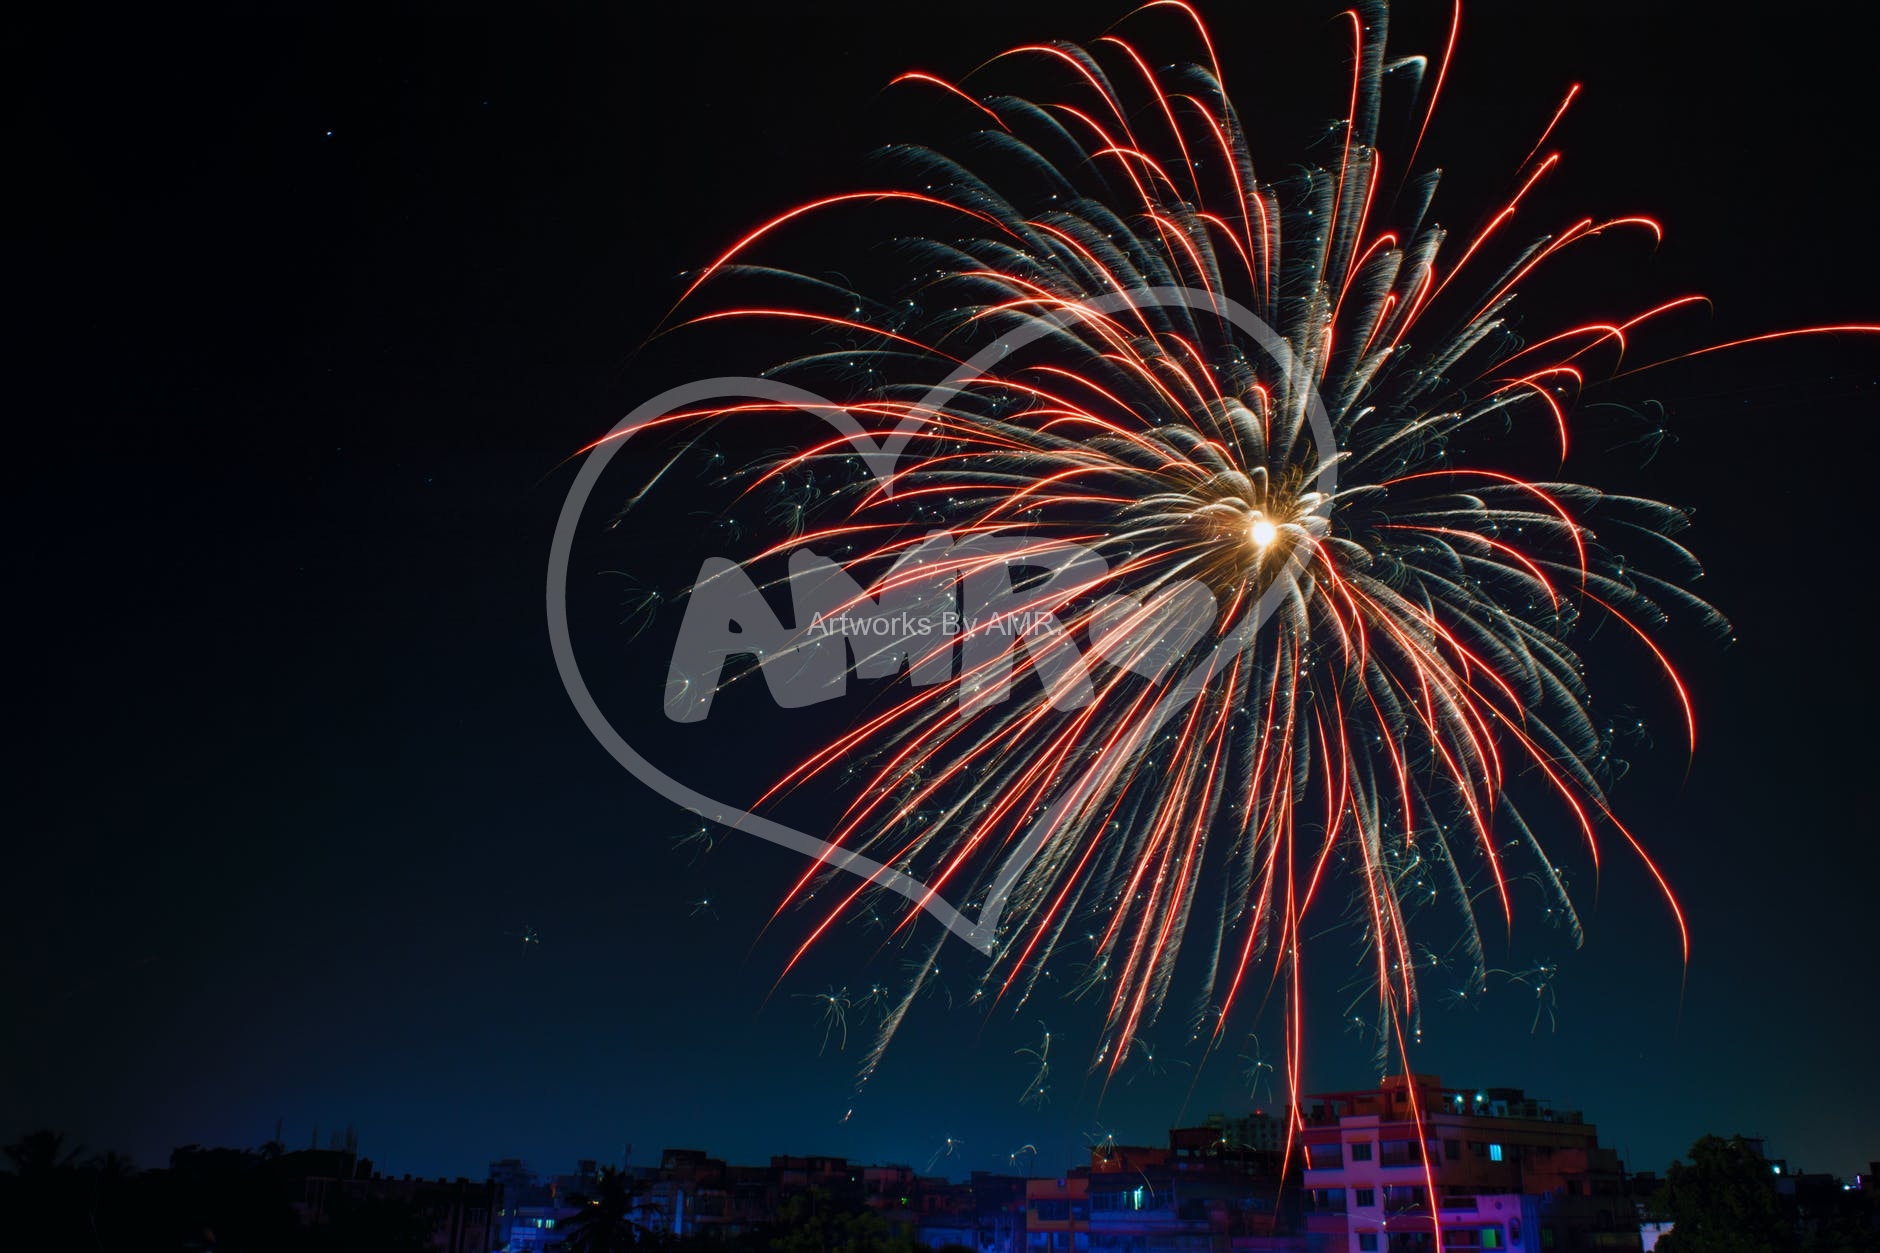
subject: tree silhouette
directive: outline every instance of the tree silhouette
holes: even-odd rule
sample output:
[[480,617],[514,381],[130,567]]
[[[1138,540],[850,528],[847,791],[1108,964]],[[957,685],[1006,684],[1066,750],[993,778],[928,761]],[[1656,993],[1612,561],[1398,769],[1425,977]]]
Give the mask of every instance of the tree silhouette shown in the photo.
[[773,1253],[915,1253],[920,1247],[910,1233],[894,1230],[880,1214],[866,1208],[841,1205],[831,1192],[817,1187],[789,1198],[780,1209],[771,1243]]
[[84,1151],[82,1146],[66,1147],[64,1135],[46,1128],[30,1133],[1,1150],[8,1161],[11,1173],[24,1182],[46,1181],[61,1172],[75,1170]]
[[1655,1208],[1674,1224],[1672,1231],[1659,1239],[1658,1253],[1783,1253],[1796,1247],[1795,1233],[1773,1184],[1770,1167],[1749,1141],[1739,1136],[1727,1139],[1707,1134],[1690,1147],[1690,1163],[1673,1162],[1655,1199]]
[[562,1223],[566,1236],[562,1247],[570,1253],[623,1253],[658,1234],[651,1220],[664,1211],[662,1206],[648,1198],[642,1182],[624,1170],[606,1166],[599,1173],[592,1193],[575,1195],[572,1199],[582,1210]]

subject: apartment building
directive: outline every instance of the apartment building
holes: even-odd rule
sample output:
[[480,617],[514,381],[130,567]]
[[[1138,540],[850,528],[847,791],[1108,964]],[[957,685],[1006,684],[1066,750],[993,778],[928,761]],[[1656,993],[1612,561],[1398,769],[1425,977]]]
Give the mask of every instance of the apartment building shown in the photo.
[[1447,1250],[1515,1250],[1640,1249],[1637,1221],[1624,1194],[1624,1171],[1615,1152],[1598,1144],[1597,1129],[1574,1111],[1557,1110],[1515,1088],[1447,1088],[1437,1076],[1410,1075],[1389,1077],[1376,1089],[1309,1096],[1302,1107],[1306,1232],[1347,1253],[1418,1253],[1435,1248],[1438,1229]]

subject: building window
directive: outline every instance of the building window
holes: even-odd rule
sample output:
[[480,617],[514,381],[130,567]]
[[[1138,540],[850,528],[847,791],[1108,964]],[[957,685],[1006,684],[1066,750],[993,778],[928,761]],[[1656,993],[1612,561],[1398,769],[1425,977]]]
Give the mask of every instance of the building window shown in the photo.
[[1502,1162],[1504,1158],[1503,1148],[1501,1144],[1497,1143],[1491,1143],[1488,1147],[1489,1159],[1494,1162]]
[[1366,1232],[1358,1233],[1358,1249],[1364,1253],[1374,1253],[1378,1248],[1377,1232]]
[[1333,1169],[1341,1167],[1343,1163],[1341,1144],[1335,1143],[1327,1144],[1310,1144],[1306,1146],[1306,1169]]
[[1357,1188],[1355,1192],[1354,1204],[1358,1207],[1363,1208],[1375,1207],[1376,1197],[1374,1188]]
[[1443,1143],[1445,1158],[1450,1161],[1454,1161],[1460,1158],[1461,1143],[1459,1139],[1445,1139]]
[[1350,1145],[1350,1157],[1353,1162],[1370,1162],[1373,1156],[1372,1145],[1368,1140],[1364,1142],[1355,1142]]

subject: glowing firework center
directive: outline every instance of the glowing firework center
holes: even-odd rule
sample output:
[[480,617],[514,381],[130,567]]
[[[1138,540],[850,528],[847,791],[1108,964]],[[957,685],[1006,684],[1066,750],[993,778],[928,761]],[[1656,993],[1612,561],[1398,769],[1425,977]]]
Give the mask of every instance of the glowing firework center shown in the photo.
[[[1611,805],[1612,758],[1572,636],[1585,613],[1606,615],[1648,647],[1695,742],[1692,701],[1651,632],[1677,610],[1713,626],[1722,618],[1683,585],[1702,571],[1676,539],[1685,515],[1649,499],[1556,480],[1590,347],[1620,333],[1607,322],[1535,330],[1520,322],[1516,286],[1564,249],[1615,231],[1662,233],[1649,217],[1587,218],[1524,245],[1495,233],[1560,158],[1536,143],[1513,198],[1457,251],[1432,210],[1441,173],[1416,166],[1443,77],[1425,85],[1426,58],[1385,56],[1384,12],[1350,12],[1351,78],[1335,161],[1264,181],[1200,17],[1180,4],[1142,10],[1193,27],[1203,59],[1159,68],[1113,33],[1096,48],[1026,44],[1003,55],[1056,67],[1071,101],[969,91],[924,72],[897,79],[970,107],[981,167],[920,143],[886,149],[903,176],[779,212],[695,273],[680,306],[709,284],[741,294],[670,328],[750,323],[814,332],[802,352],[756,378],[710,380],[651,400],[588,450],[558,525],[547,586],[551,632],[561,676],[590,730],[625,767],[678,805],[814,858],[788,897],[823,912],[791,963],[844,915],[873,915],[894,892],[990,957],[974,992],[1022,1004],[1068,963],[1107,1006],[1094,1064],[1114,1069],[1163,1010],[1180,966],[1202,1011],[1195,1030],[1215,1042],[1266,960],[1285,972],[1291,1072],[1297,1070],[1305,917],[1347,889],[1346,921],[1362,938],[1379,1050],[1405,1053],[1421,1023],[1414,913],[1448,898],[1473,989],[1489,977],[1478,900],[1513,922],[1515,888],[1532,882],[1575,943],[1580,925],[1563,870],[1522,813],[1535,798],[1553,802],[1590,848],[1610,829],[1640,856],[1689,944],[1671,887]],[[843,792],[828,834],[813,835],[706,795],[649,765],[594,706],[568,638],[567,556],[585,503],[608,460],[644,425],[695,430],[735,419],[767,432],[803,413],[830,424],[835,436],[755,457],[715,481],[765,492],[774,533],[746,568],[717,556],[697,572],[666,680],[665,717],[701,723],[721,685],[757,675],[783,709],[824,702],[855,680],[897,680],[851,728],[805,744],[752,809],[816,783]],[[916,214],[888,260],[896,284],[852,283],[829,262],[779,269],[763,253],[806,214]],[[1391,81],[1419,105],[1393,190],[1377,147],[1381,102]],[[934,937],[860,1072],[864,1082],[906,1010],[936,980],[943,937]],[[788,585],[788,627],[761,593]],[[1688,297],[1650,307],[1623,327],[1691,305]],[[647,464],[655,482],[685,448]]]

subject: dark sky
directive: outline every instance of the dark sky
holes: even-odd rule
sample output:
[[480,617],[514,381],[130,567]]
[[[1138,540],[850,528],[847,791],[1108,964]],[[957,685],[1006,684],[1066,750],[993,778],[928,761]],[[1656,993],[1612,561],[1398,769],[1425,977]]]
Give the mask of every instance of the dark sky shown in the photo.
[[[877,89],[910,65],[955,73],[1021,39],[1094,37],[1123,6],[674,6],[654,21],[623,5],[77,12],[15,28],[9,184],[26,221],[13,236],[13,662],[9,907],[0,914],[0,1136],[46,1123],[157,1165],[177,1143],[303,1142],[351,1122],[383,1168],[456,1175],[515,1154],[547,1167],[685,1143],[743,1160],[813,1150],[925,1164],[948,1135],[965,1144],[940,1170],[1003,1166],[1017,1145],[1038,1145],[1042,1170],[1074,1161],[1086,1134],[1155,1141],[1174,1120],[1250,1103],[1231,1053],[1195,1079],[1178,1034],[1098,1102],[1069,1043],[1051,1105],[1020,1108],[1037,1018],[1076,1028],[1076,1012],[1049,1004],[1015,1021],[924,1002],[863,1101],[849,1096],[860,1040],[824,1050],[810,993],[896,974],[844,939],[770,993],[798,929],[757,932],[798,864],[774,848],[732,836],[698,862],[672,846],[687,819],[615,767],[579,725],[551,663],[540,588],[570,452],[704,360],[637,350],[695,266],[758,218],[810,195],[862,185],[884,122]],[[1596,896],[1582,877],[1587,945],[1562,957],[1556,1026],[1532,1029],[1534,998],[1509,986],[1480,1011],[1446,1007],[1433,986],[1420,1067],[1460,1083],[1512,1085],[1583,1108],[1637,1168],[1659,1168],[1704,1131],[1758,1133],[1799,1166],[1849,1172],[1880,1154],[1880,1089],[1871,1082],[1876,877],[1871,559],[1880,349],[1851,339],[1761,348],[1640,376],[1619,398],[1667,404],[1677,436],[1647,467],[1616,453],[1609,478],[1695,508],[1708,596],[1736,620],[1740,642],[1674,641],[1700,702],[1700,748],[1689,774],[1663,694],[1625,662],[1604,689],[1656,729],[1617,795],[1680,889],[1695,939],[1686,983],[1672,926],[1641,869],[1614,850]],[[1702,289],[1717,306],[1671,348],[1804,323],[1875,320],[1868,33],[1774,9],[1739,21],[1702,4],[1500,6],[1471,17],[1427,156],[1455,171],[1443,202],[1472,218],[1573,80],[1588,91],[1557,141],[1569,157],[1528,232],[1593,211],[1649,211],[1670,228],[1657,253],[1634,248],[1579,275],[1596,313]],[[1342,53],[1331,5],[1214,5],[1218,41],[1257,148],[1283,162],[1336,106]],[[1352,1088],[1372,1077],[1364,1047],[1338,1030],[1336,977],[1310,1030],[1309,1088]],[[1397,48],[1434,51],[1446,14],[1430,3],[1397,14]],[[1246,1021],[1277,1061],[1277,1017]]]

